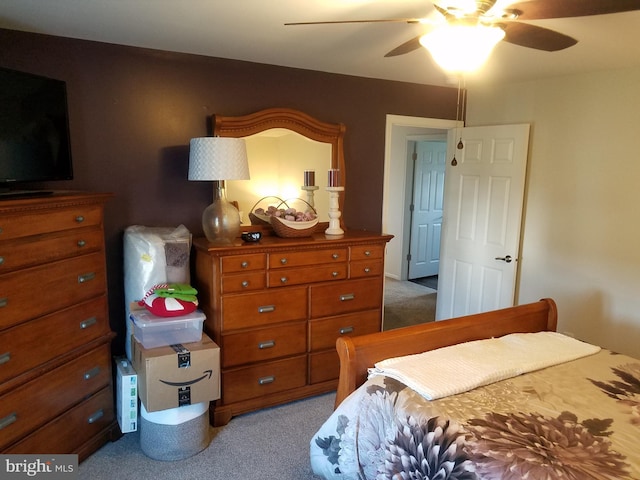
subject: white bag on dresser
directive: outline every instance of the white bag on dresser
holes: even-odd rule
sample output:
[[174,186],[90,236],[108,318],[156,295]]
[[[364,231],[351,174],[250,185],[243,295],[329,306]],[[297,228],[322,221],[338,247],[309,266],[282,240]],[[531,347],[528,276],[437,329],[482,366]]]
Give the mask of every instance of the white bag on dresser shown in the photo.
[[130,304],[142,299],[147,292],[155,285],[163,283],[185,283],[190,284],[190,260],[191,234],[187,228],[182,225],[175,228],[151,227],[134,225],[126,228],[124,234],[124,274],[125,304],[127,331],[125,343],[126,356],[131,360],[131,336],[133,332],[133,326],[130,317]]

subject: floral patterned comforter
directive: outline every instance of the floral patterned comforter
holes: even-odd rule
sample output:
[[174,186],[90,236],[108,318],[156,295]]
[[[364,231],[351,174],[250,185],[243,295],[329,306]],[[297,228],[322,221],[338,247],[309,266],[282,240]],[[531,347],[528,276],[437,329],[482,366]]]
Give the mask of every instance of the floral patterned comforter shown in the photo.
[[432,401],[427,400],[406,386],[387,377],[373,377],[345,400],[312,438],[310,445],[311,462],[314,473],[326,479],[380,480],[385,479],[515,480],[576,479],[640,479],[640,360],[602,350],[597,354],[502,381],[464,393]]

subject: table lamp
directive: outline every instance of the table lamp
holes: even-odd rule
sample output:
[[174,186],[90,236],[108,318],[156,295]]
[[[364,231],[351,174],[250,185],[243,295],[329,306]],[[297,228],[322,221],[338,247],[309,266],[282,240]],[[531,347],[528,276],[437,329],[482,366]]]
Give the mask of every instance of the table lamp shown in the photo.
[[227,201],[225,189],[225,180],[238,180],[249,179],[249,172],[245,141],[241,138],[221,137],[201,137],[191,139],[190,143],[189,166],[188,179],[196,181],[213,181],[213,203],[204,210],[202,217],[203,230],[205,235],[210,242],[217,244],[231,244],[240,233],[240,217],[238,209]]

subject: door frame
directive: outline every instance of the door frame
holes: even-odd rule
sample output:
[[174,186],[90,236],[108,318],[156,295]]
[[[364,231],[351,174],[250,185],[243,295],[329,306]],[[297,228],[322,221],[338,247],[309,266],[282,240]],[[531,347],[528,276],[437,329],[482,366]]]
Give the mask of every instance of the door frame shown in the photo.
[[[399,280],[407,280],[408,272],[406,260],[409,249],[410,236],[409,231],[411,218],[408,206],[411,201],[411,190],[412,172],[408,172],[407,159],[407,148],[409,137],[439,135],[447,135],[448,131],[454,128],[460,128],[464,126],[463,121],[386,114],[384,174],[382,224],[382,232],[395,235],[387,246],[387,252],[385,262],[385,276]],[[401,215],[392,215],[392,212],[402,212]]]

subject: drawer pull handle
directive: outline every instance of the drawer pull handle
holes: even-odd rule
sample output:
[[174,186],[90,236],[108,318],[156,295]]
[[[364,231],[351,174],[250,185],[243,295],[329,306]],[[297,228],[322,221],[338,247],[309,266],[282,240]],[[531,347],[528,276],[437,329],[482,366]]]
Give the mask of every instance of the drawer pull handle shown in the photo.
[[241,285],[243,288],[247,288],[249,286],[249,282],[247,280],[243,280],[245,281],[242,281]]
[[81,322],[80,323],[80,328],[83,329],[89,328],[97,323],[97,318],[95,317],[91,317]]
[[262,306],[258,307],[258,312],[261,313],[267,313],[275,311],[275,305],[264,305],[266,306]]
[[371,254],[371,252],[367,250],[367,251],[364,252],[365,257],[366,256],[370,256]]
[[97,275],[93,272],[89,272],[84,274],[78,275],[78,283],[82,284],[94,279]]
[[275,380],[275,376],[267,376],[259,379],[258,380],[259,385],[266,385],[274,382]]
[[94,423],[104,416],[104,409],[100,409],[94,413],[87,418],[87,422],[90,424]]
[[331,277],[337,277],[339,273],[337,271],[333,271],[331,275],[333,276]]
[[77,246],[81,248],[85,246],[86,246],[86,241],[82,240],[78,240],[77,242]]
[[369,273],[370,272],[370,268],[369,267],[365,267],[364,270],[365,273]]
[[355,299],[355,294],[351,293],[350,294],[346,294],[340,295],[340,301],[349,301]]
[[283,265],[287,264],[287,259],[285,258],[281,258],[280,261],[281,264]]
[[6,352],[0,355],[0,365],[7,363],[11,358],[11,356],[10,352]]
[[4,257],[0,256],[0,264],[1,266],[4,262]]
[[16,422],[18,418],[16,413],[14,412],[1,419],[0,422],[0,430],[1,430]]
[[88,380],[96,376],[100,373],[100,367],[95,367],[85,372],[85,373],[83,377],[86,380]]
[[288,279],[287,277],[281,277],[280,280],[281,283],[283,284],[287,283]]
[[332,256],[333,259],[337,259],[339,258],[339,254],[335,253],[333,253]]
[[354,327],[353,326],[350,326],[346,327],[340,328],[339,333],[342,335],[346,334],[353,333],[354,329]]
[[75,219],[76,222],[78,223],[82,223],[85,219],[82,215],[78,215]]
[[259,349],[263,349],[272,348],[275,346],[275,341],[273,340],[267,340],[269,341],[262,342],[258,344]]
[[241,264],[241,268],[248,268],[249,264],[247,261],[243,261]]
[[2,307],[6,307],[8,304],[8,298],[4,297],[2,298],[0,298],[0,308]]

